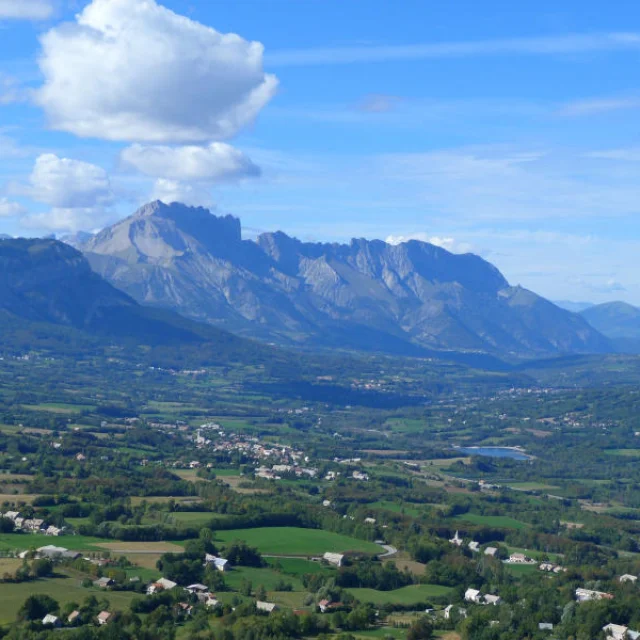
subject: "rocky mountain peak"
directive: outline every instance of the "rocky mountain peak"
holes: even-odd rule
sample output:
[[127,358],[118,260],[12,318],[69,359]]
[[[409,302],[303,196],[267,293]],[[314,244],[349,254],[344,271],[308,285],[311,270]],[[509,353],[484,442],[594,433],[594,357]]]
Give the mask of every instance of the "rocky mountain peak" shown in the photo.
[[497,268],[476,254],[454,254],[429,243],[414,240],[394,246],[380,240],[354,239],[347,244],[303,242],[280,231],[260,235],[256,241],[242,241],[240,221],[232,216],[219,217],[202,208],[153,201],[132,216],[101,232],[82,247],[94,270],[141,302],[170,308],[190,317],[252,336],[281,342],[379,349],[440,349],[542,356],[557,353],[607,350],[608,342],[577,315],[561,310],[532,292],[512,288]]

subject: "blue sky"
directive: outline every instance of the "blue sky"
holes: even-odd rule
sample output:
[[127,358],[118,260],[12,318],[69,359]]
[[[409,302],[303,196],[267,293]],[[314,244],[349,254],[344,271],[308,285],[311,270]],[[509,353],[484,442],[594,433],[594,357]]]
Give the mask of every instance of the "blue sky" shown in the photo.
[[179,199],[241,217],[247,235],[277,228],[307,240],[347,241],[353,237],[380,238],[395,242],[411,237],[429,240],[451,250],[477,252],[498,266],[513,284],[521,284],[553,299],[600,301],[622,299],[640,305],[640,87],[636,76],[640,54],[640,7],[631,2],[560,2],[426,2],[422,0],[163,0],[0,0],[0,234],[35,235],[97,229],[127,215],[150,198]]

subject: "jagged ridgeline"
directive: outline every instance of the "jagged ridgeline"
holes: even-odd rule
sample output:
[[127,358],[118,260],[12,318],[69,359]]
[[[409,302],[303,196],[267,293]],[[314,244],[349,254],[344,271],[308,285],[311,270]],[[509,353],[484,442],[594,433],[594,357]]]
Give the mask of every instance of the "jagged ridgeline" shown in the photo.
[[239,337],[220,329],[186,319],[171,311],[141,306],[131,297],[113,286],[92,270],[84,256],[71,246],[51,239],[2,239],[0,245],[0,344],[6,349],[22,352],[29,349],[48,348],[66,352],[76,349],[85,352],[99,350],[112,344],[151,348],[159,360],[214,363],[231,362],[275,362],[287,360],[288,356],[270,347]]
[[322,244],[301,242],[280,232],[262,234],[255,241],[242,239],[240,220],[231,216],[217,217],[205,209],[154,202],[96,235],[76,241],[96,272],[141,303],[171,309],[195,320],[204,321],[240,334],[281,343],[419,354],[426,349],[488,353],[503,357],[543,357],[566,353],[606,352],[612,348],[607,339],[578,315],[562,309],[528,290],[510,285],[497,268],[474,254],[457,255],[425,242],[413,241],[394,246],[381,241],[354,240],[349,244]]

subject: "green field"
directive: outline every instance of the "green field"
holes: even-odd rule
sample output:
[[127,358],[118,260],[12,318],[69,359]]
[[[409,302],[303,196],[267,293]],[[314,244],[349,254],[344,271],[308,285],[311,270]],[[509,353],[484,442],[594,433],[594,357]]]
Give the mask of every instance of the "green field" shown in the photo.
[[0,625],[15,621],[18,609],[30,595],[39,594],[45,594],[54,598],[62,605],[72,601],[81,604],[86,597],[94,595],[100,599],[107,599],[114,610],[127,610],[132,599],[139,595],[131,592],[111,592],[91,588],[87,589],[82,587],[79,579],[67,577],[15,584],[0,583]]
[[399,503],[382,500],[368,504],[369,507],[383,509],[394,513],[411,515],[416,517],[421,515],[421,511],[414,505],[409,503]]
[[292,585],[293,591],[302,591],[304,588],[299,578],[282,574],[270,568],[237,567],[232,571],[225,575],[225,582],[234,589],[238,589],[244,580],[251,582],[254,588],[261,585],[268,591],[275,591],[279,582],[284,582]]
[[42,403],[37,405],[23,405],[23,408],[33,411],[44,411],[53,413],[68,414],[79,413],[83,411],[91,411],[95,410],[95,406],[91,405],[80,405],[61,403]]
[[399,640],[404,640],[407,635],[407,629],[388,627],[383,627],[366,631],[361,631],[355,632],[354,638],[376,638],[385,639],[389,637]]
[[268,564],[272,566],[276,564],[280,566],[283,573],[297,576],[306,574],[329,573],[335,570],[320,563],[311,561],[301,558],[268,558],[267,560]]
[[605,453],[612,455],[628,457],[640,457],[640,449],[606,449]]
[[535,573],[539,572],[538,565],[531,565],[505,564],[504,566],[508,572],[515,576],[526,575]]
[[220,517],[211,512],[185,512],[177,511],[171,513],[171,518],[175,520],[178,523],[188,526],[203,527],[215,517]]
[[555,490],[559,488],[558,486],[541,483],[533,482],[515,482],[513,483],[509,483],[505,485],[515,490],[528,491],[546,491]]
[[227,469],[229,468],[217,469],[215,468],[211,470],[218,477],[227,477],[240,476],[240,469]]
[[241,529],[216,532],[216,537],[219,541],[227,543],[237,540],[244,540],[250,545],[258,548],[261,553],[269,555],[298,556],[308,556],[321,555],[326,551],[343,553],[349,551],[376,554],[381,552],[381,547],[373,543],[326,531],[314,529],[306,529],[291,527],[275,527],[271,528]]
[[383,426],[395,432],[404,433],[411,433],[422,432],[427,428],[427,424],[424,420],[409,418],[389,418]]
[[445,596],[453,590],[449,587],[428,584],[426,585],[410,585],[397,590],[384,592],[365,588],[351,588],[346,590],[361,602],[367,602],[375,605],[392,604],[412,605],[427,602],[434,597]]
[[523,523],[508,516],[497,516],[483,515],[467,513],[456,518],[473,524],[502,528],[506,528],[519,530],[529,528],[528,524]]
[[65,548],[72,550],[88,550],[99,551],[100,549],[96,545],[110,541],[98,538],[76,535],[78,536],[64,536],[54,537],[41,534],[0,534],[0,549],[7,549],[12,550],[16,549],[23,550],[45,546],[52,545]]

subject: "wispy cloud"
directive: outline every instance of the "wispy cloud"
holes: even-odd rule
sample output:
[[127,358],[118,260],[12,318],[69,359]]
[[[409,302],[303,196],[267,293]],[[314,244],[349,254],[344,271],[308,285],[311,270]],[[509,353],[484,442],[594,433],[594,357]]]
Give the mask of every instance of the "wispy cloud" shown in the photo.
[[486,56],[499,55],[552,55],[640,49],[640,33],[632,32],[611,32],[609,33],[579,34],[487,40],[428,43],[408,45],[390,45],[310,48],[274,51],[266,54],[265,61],[268,66],[298,66],[364,63]]
[[592,151],[583,155],[588,158],[609,160],[634,163],[640,162],[640,147],[628,147],[630,148],[607,149],[606,150]]
[[583,116],[594,115],[614,111],[636,109],[640,108],[640,97],[635,96],[631,97],[612,97],[592,98],[570,102],[562,106],[559,112],[560,115],[573,116]]
[[0,19],[5,19],[44,20],[50,17],[53,12],[53,4],[51,0],[0,0]]
[[396,108],[402,100],[400,97],[391,95],[381,94],[369,94],[356,105],[356,109],[361,112],[372,114],[388,113],[396,109]]

